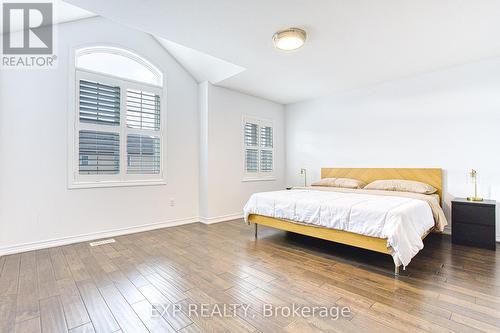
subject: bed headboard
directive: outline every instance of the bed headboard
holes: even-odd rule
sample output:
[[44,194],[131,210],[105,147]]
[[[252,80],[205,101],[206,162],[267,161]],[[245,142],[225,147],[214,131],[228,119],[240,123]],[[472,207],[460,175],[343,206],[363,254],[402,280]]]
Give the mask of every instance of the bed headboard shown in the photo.
[[436,188],[440,199],[442,199],[442,169],[438,168],[321,168],[321,178],[352,178],[361,180],[367,183],[369,183],[375,180],[392,179],[397,179],[412,180],[426,183]]

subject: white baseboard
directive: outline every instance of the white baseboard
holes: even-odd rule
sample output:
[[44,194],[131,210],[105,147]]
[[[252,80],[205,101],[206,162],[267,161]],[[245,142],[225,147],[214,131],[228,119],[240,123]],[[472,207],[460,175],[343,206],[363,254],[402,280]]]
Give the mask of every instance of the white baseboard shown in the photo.
[[237,213],[208,218],[206,217],[200,217],[200,222],[204,223],[205,224],[211,224],[228,221],[243,218],[243,213],[239,212],[240,213]]
[[122,235],[147,231],[163,228],[198,222],[201,220],[197,217],[192,217],[190,218],[178,219],[143,225],[97,232],[74,236],[65,237],[41,241],[33,242],[10,246],[0,247],[0,256],[17,253],[65,245],[99,239],[103,238],[114,237]]

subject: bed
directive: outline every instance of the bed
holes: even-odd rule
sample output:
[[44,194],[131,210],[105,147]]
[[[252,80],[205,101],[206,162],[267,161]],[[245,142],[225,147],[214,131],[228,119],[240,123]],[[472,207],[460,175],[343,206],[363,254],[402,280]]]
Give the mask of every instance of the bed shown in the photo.
[[423,248],[423,240],[431,231],[441,231],[447,223],[440,206],[442,199],[442,169],[433,168],[322,168],[320,178],[353,178],[369,183],[375,180],[394,179],[413,180],[428,184],[438,189],[434,195],[430,195],[401,192],[308,187],[294,189],[290,191],[281,191],[258,193],[252,195],[244,209],[246,223],[255,223],[255,237],[257,238],[257,225],[261,225],[340,243],[381,253],[392,255],[395,266],[394,274],[398,276],[400,266],[406,267],[412,258]]

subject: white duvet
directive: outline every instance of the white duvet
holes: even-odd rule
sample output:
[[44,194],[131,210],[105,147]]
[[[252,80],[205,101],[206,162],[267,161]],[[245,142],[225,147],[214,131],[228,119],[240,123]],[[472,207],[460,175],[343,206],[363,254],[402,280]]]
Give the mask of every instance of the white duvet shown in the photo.
[[252,195],[244,208],[244,216],[247,223],[249,214],[255,214],[336,229],[352,232],[369,236],[387,239],[387,244],[392,250],[392,254],[395,264],[407,266],[411,260],[423,247],[422,236],[435,225],[433,213],[428,202],[414,198],[360,193],[348,193],[310,189],[293,190],[257,193]]

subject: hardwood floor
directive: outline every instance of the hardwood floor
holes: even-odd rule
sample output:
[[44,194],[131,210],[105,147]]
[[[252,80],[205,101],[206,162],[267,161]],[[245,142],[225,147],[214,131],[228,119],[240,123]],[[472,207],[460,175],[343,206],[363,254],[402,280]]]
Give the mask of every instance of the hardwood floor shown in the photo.
[[[0,257],[0,332],[209,332],[451,332],[500,332],[500,267],[496,252],[452,245],[448,236],[430,235],[425,242],[425,246],[399,278],[394,278],[392,259],[388,256],[263,227],[259,227],[259,239],[254,241],[253,228],[239,220],[213,225],[194,224],[117,237],[115,243],[94,247],[84,243]],[[350,314],[337,320],[317,316],[293,316],[282,313],[272,317],[266,315],[264,304],[286,307],[296,304],[302,306],[328,306],[349,307]],[[228,307],[228,313],[208,318],[199,310],[204,303],[209,304],[211,310],[234,304],[241,304],[236,308]]]

